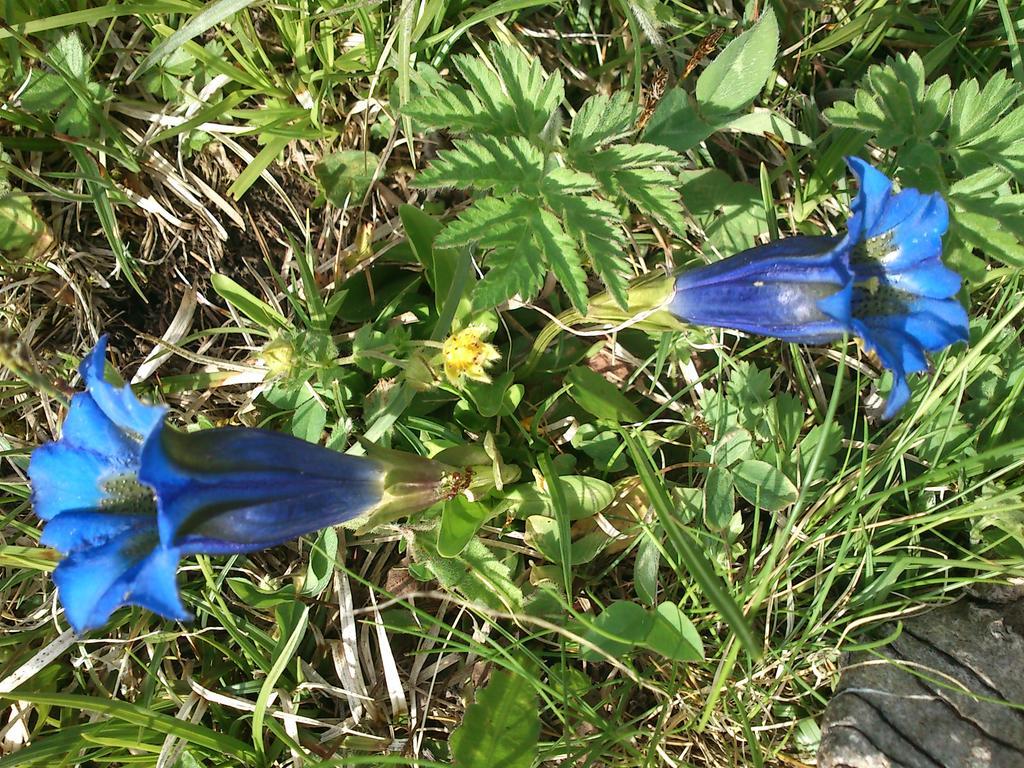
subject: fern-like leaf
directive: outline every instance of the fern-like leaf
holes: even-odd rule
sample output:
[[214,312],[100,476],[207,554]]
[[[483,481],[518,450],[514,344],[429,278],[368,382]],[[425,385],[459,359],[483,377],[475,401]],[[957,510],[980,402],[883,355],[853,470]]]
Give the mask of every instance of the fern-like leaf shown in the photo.
[[582,260],[573,238],[567,234],[558,218],[546,209],[540,209],[535,215],[533,223],[535,237],[542,254],[569,297],[575,309],[582,314],[586,314],[588,299],[586,276],[581,264]]
[[621,170],[651,168],[658,166],[676,166],[683,160],[679,154],[661,145],[641,143],[631,145],[625,144],[616,145],[592,154],[577,164],[580,168],[600,174]]
[[519,189],[537,190],[544,175],[544,155],[524,138],[516,136],[501,140],[491,136],[482,136],[477,139],[456,141],[454,149],[440,152],[432,164],[421,172],[414,182],[415,186],[423,188],[445,187],[491,189],[498,195],[503,195]]
[[601,278],[618,304],[623,308],[627,307],[626,282],[624,275],[628,274],[628,263],[624,256],[624,238],[619,210],[611,202],[591,196],[557,195],[547,201],[561,218],[567,231],[580,245],[589,258],[594,270]]
[[568,153],[575,163],[579,164],[582,159],[604,144],[627,133],[634,126],[636,111],[628,92],[618,91],[610,97],[600,94],[588,98],[577,113],[571,125],[568,143]]
[[437,247],[453,247],[478,242],[484,247],[491,247],[496,243],[506,242],[508,232],[521,229],[529,221],[537,207],[537,201],[518,196],[502,197],[489,196],[476,201],[438,234],[435,243]]
[[671,174],[661,171],[649,169],[638,169],[615,172],[614,179],[626,197],[644,213],[654,218],[671,229],[675,234],[682,236],[685,232],[686,226],[682,208],[679,201],[674,178]]
[[494,248],[486,260],[488,270],[482,280],[475,286],[473,294],[473,309],[480,310],[492,308],[518,294],[525,299],[531,298],[539,292],[548,269],[533,239],[533,219],[523,219],[518,225],[509,228],[499,235],[491,236],[488,242]]
[[536,59],[527,57],[518,47],[505,45],[493,44],[491,50],[493,61],[508,98],[513,107],[519,132],[526,136],[539,136],[559,106],[564,94],[564,84],[559,73],[547,74]]

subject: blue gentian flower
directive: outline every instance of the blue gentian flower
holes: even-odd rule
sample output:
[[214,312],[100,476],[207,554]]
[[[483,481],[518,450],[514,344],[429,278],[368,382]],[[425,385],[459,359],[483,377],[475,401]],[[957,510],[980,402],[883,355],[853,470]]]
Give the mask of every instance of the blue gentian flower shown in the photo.
[[910,188],[894,194],[890,178],[856,157],[846,159],[860,183],[845,237],[793,237],[752,248],[713,264],[687,271],[677,277],[668,310],[687,322],[735,329],[801,343],[818,344],[840,339],[847,334],[860,337],[893,375],[893,385],[882,417],[889,420],[911,397],[906,375],[927,370],[926,352],[935,352],[968,337],[968,316],[956,297],[962,279],[941,262],[941,238],[948,226],[948,207],[939,193],[925,194]]
[[442,481],[448,468],[417,456],[373,449],[374,458],[348,456],[277,432],[232,427],[182,433],[164,423],[165,407],[141,404],[128,386],[116,387],[104,379],[106,337],[102,337],[80,367],[86,390],[73,396],[59,441],[36,448],[28,465],[34,510],[47,524],[40,541],[66,555],[52,574],[69,622],[78,633],[102,626],[119,605],[140,605],[170,619],[189,619],[176,588],[176,572],[181,556],[198,553],[213,554],[244,553],[275,546],[298,536],[369,513],[398,508],[409,514],[443,497]]

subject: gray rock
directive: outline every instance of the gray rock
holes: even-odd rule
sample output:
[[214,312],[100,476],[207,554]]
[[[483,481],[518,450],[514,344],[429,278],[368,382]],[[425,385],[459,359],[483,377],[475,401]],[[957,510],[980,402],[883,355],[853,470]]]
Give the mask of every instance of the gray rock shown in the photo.
[[818,767],[824,768],[1024,768],[1024,598],[1019,590],[1007,592],[1003,591],[969,595],[957,603],[906,619],[896,640],[880,649],[844,655],[840,682],[823,718]]

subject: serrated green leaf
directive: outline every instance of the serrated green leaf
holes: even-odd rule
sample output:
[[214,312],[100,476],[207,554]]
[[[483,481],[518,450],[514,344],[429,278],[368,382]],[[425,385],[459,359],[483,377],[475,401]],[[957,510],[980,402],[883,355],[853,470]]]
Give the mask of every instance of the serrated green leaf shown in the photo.
[[959,146],[970,144],[1005,114],[1020,98],[1022,89],[1020,85],[1007,77],[1005,71],[999,70],[988,79],[982,91],[976,78],[960,84],[953,96],[950,111],[950,139],[953,144]]
[[591,191],[598,187],[598,181],[593,175],[564,167],[556,167],[546,174],[541,185],[541,193],[546,196],[559,195],[579,194]]
[[401,114],[412,118],[431,128],[443,128],[455,133],[465,133],[477,131],[488,132],[496,127],[493,117],[484,112],[483,105],[475,95],[458,85],[445,83],[443,86],[423,95],[412,98],[401,107]]
[[473,290],[473,310],[480,311],[495,307],[517,294],[525,300],[533,298],[540,289],[547,273],[547,268],[532,238],[531,228],[524,223],[519,229],[509,232],[507,241],[500,247],[495,247],[487,260],[488,271]]
[[571,158],[585,160],[586,156],[602,145],[626,133],[632,128],[637,113],[628,91],[619,91],[609,97],[603,94],[594,95],[587,99],[577,113],[570,127],[568,143],[568,151]]
[[520,233],[525,227],[538,207],[536,201],[519,196],[503,197],[490,196],[476,201],[459,215],[457,219],[449,223],[436,239],[436,246],[445,247],[457,246],[479,241],[488,243],[503,242],[508,238],[509,233]]
[[542,254],[574,306],[582,315],[586,314],[588,299],[585,273],[581,266],[581,257],[577,249],[575,241],[565,231],[560,221],[549,211],[541,209],[535,216],[533,222],[534,234]]
[[561,75],[557,71],[549,76],[544,70],[537,59],[528,57],[518,46],[495,44],[491,48],[493,62],[514,110],[519,131],[526,136],[537,136],[541,133],[564,96],[564,87]]
[[625,144],[615,145],[592,155],[586,162],[581,163],[581,167],[594,169],[598,171],[609,170],[643,169],[661,165],[670,166],[678,165],[683,159],[678,153],[662,145],[651,143],[640,143],[631,145]]
[[624,238],[620,216],[616,207],[609,202],[590,196],[572,196],[562,195],[547,200],[561,217],[567,231],[579,243],[590,260],[594,270],[600,277],[620,307],[626,308],[628,303],[625,276],[629,271],[628,262],[625,257]]
[[452,734],[450,740],[451,750],[456,768],[531,768],[536,762],[541,725],[536,695],[530,683],[525,677],[500,670],[492,671],[488,684],[479,693],[475,702],[467,707],[462,723]]
[[494,123],[510,131],[515,128],[515,117],[514,108],[498,77],[481,58],[464,54],[453,56],[453,63],[463,77],[468,82],[473,93]]
[[500,140],[490,136],[481,136],[472,140],[460,140],[455,142],[455,149],[440,152],[430,166],[422,171],[416,178],[413,185],[420,188],[449,187],[493,190],[496,195],[504,195],[523,188],[537,190],[544,175],[544,155],[525,138],[515,136]]
[[779,36],[778,26],[774,12],[769,5],[755,25],[729,43],[701,74],[696,85],[696,96],[703,113],[713,115],[734,113],[746,107],[762,90],[773,71],[777,55]]
[[676,186],[676,179],[669,173],[648,169],[618,171],[614,175],[615,179],[628,199],[635,204],[640,211],[654,218],[671,229],[676,235],[683,236],[686,229],[685,221]]

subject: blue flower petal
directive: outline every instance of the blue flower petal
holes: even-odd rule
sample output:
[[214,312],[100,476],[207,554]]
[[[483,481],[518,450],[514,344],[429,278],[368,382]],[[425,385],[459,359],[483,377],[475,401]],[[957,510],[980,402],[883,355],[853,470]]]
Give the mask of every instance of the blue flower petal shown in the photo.
[[48,523],[42,534],[40,543],[67,554],[102,545],[129,532],[155,528],[155,516],[118,515],[96,509],[82,509],[63,512]]
[[136,464],[141,450],[141,442],[134,439],[110,419],[88,393],[79,393],[73,397],[61,430],[61,441],[79,449],[99,454],[116,466],[127,467]]
[[[883,365],[893,373],[893,387],[889,394],[882,416],[885,420],[892,418],[908,401],[911,393],[906,380],[906,374],[927,371],[928,365],[922,347],[914,337],[901,328],[888,326],[889,321],[873,318],[869,321],[855,320],[859,335],[863,338],[867,347],[875,351]],[[897,317],[889,319],[898,323]]]
[[284,434],[245,428],[223,428],[184,433],[165,427],[153,434],[144,446],[139,479],[154,489],[158,502],[160,536],[165,546],[210,553],[245,552],[272,546],[310,532],[354,518],[381,500],[383,493],[381,468],[372,460],[338,453]]
[[140,605],[172,619],[186,619],[190,616],[179,601],[175,577],[179,553],[160,547],[156,531],[149,527],[140,532],[132,530],[101,545],[72,554],[59,564],[53,574],[69,624],[79,633],[102,626],[116,608],[128,604]]
[[888,177],[860,158],[856,157],[847,157],[846,162],[859,180],[858,192],[851,206],[852,214],[847,223],[848,236],[853,242],[864,239],[880,218],[883,210],[892,190],[892,182]]
[[141,441],[163,422],[165,407],[146,405],[138,400],[128,385],[118,388],[105,381],[105,363],[107,338],[105,334],[98,341],[95,347],[82,361],[79,370],[84,380],[87,391],[110,421],[123,430],[133,434]]
[[102,455],[76,448],[66,443],[58,442],[43,445],[32,452],[28,470],[32,491],[32,503],[36,515],[44,520],[50,520],[68,510],[98,507],[105,496],[98,481],[106,473],[108,465]]
[[737,329],[803,343],[820,343],[840,338],[847,329],[849,322],[822,309],[822,302],[844,292],[850,277],[845,265],[845,254],[835,237],[794,237],[756,247],[717,262],[684,272],[678,276],[669,309],[675,316],[692,323]]
[[873,334],[876,330],[897,331],[913,339],[919,348],[929,351],[936,351],[968,338],[968,320],[966,312],[956,299],[919,299],[908,305],[906,314],[896,315],[878,315],[864,321]]
[[887,283],[893,287],[905,293],[935,299],[943,299],[956,295],[960,288],[961,278],[959,274],[943,265],[940,261],[936,259],[902,271],[887,274],[885,278]]

